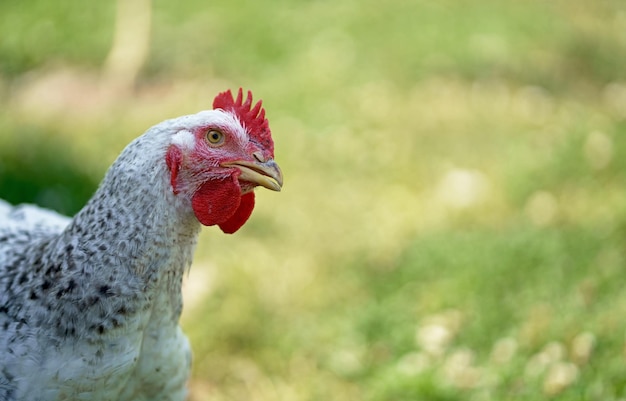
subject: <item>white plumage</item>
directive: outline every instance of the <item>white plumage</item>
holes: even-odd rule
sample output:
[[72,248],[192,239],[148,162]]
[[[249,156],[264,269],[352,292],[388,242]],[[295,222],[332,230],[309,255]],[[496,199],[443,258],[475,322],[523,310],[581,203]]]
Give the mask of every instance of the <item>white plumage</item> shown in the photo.
[[3,228],[7,228],[11,226],[17,229],[21,228],[24,229],[35,228],[38,226],[47,227],[52,230],[56,229],[61,230],[68,225],[71,219],[52,210],[44,209],[35,205],[23,204],[17,207],[12,206],[4,200],[0,199],[0,221]]
[[107,173],[96,193],[83,209],[71,219],[33,205],[12,206],[0,200],[0,401],[103,400],[184,400],[191,361],[189,345],[178,324],[182,306],[181,292],[182,274],[189,268],[201,224],[219,226],[225,232],[234,232],[246,221],[254,205],[254,186],[261,185],[277,191],[282,184],[282,175],[273,160],[273,144],[260,102],[252,109],[250,92],[244,103],[241,90],[236,101],[228,91],[219,95],[214,102],[215,109],[166,121],[153,127],[126,147]]

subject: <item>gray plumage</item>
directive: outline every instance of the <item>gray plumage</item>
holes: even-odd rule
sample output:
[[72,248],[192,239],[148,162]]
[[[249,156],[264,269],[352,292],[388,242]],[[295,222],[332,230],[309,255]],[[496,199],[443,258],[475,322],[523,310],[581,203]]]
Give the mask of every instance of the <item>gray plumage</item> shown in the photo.
[[[97,191],[84,208],[72,219],[29,205],[13,207],[0,200],[0,401],[27,400],[184,400],[191,361],[190,347],[178,324],[182,308],[181,287],[183,273],[189,268],[201,226],[191,206],[191,197],[202,181],[197,175],[180,184],[189,190],[179,193],[172,190],[172,178],[166,162],[166,154],[172,145],[181,148],[186,158],[197,150],[198,131],[216,126],[239,141],[248,134],[236,115],[222,110],[212,110],[160,123],[132,142],[112,165]],[[223,176],[233,171],[217,165],[211,168]],[[176,135],[185,132],[185,141]]]

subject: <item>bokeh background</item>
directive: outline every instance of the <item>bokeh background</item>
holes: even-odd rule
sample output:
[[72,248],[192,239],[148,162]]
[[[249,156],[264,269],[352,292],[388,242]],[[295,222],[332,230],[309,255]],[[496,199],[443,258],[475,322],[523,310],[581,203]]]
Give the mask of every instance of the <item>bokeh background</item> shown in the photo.
[[88,200],[109,165],[129,141],[159,121],[209,108],[216,92],[242,86],[264,100],[285,177],[284,192],[257,191],[257,207],[249,223],[237,234],[228,237],[215,228],[205,228],[184,290],[186,306],[182,322],[195,351],[190,400],[366,400],[623,400],[626,396],[626,301],[625,280],[626,188],[626,4],[621,0],[471,0],[326,0],[100,1],[1,0],[0,4],[0,196],[14,203],[33,202],[72,215]]

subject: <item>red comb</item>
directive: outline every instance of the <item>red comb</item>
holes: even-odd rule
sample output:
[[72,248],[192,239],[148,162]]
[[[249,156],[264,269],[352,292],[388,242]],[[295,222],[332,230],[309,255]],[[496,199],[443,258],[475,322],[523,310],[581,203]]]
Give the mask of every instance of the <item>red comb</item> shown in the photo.
[[268,121],[265,117],[265,111],[262,107],[262,102],[260,99],[252,108],[252,92],[248,90],[245,102],[243,100],[243,91],[240,87],[235,101],[230,90],[221,93],[216,96],[213,102],[213,108],[231,112],[235,114],[247,130],[250,136],[273,155],[273,142]]

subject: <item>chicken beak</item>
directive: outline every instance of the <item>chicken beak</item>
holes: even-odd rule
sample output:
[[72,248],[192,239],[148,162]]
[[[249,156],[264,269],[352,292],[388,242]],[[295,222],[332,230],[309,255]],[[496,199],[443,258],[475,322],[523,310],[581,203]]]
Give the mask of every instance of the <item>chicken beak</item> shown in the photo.
[[241,173],[238,180],[254,183],[274,191],[280,191],[283,184],[283,177],[282,172],[277,164],[274,160],[271,159],[264,162],[253,162],[244,160],[222,163],[221,166],[226,167],[234,167],[239,169]]

